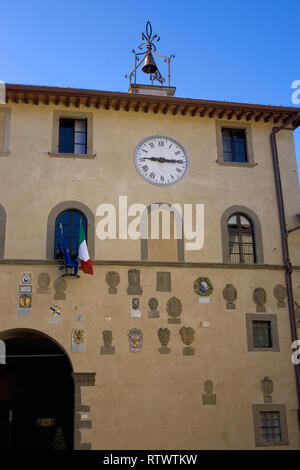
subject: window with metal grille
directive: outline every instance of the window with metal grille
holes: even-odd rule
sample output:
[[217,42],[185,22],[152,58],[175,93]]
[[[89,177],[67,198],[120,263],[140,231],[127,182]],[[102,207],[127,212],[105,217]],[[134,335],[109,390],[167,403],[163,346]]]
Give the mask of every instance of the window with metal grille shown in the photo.
[[87,220],[83,213],[79,211],[73,210],[69,210],[63,212],[57,217],[55,227],[55,235],[54,258],[57,259],[64,259],[60,225],[62,223],[63,231],[63,236],[67,243],[70,252],[73,258],[76,258],[78,255],[78,244],[80,224],[80,219],[84,230],[86,241],[87,239]]
[[87,119],[78,119],[60,118],[59,123],[59,153],[87,154]]
[[254,320],[252,324],[253,328],[253,346],[259,348],[272,348],[273,344],[272,343],[272,338],[271,321],[258,321]]
[[229,218],[228,221],[229,248],[230,260],[231,263],[242,263],[249,264],[256,263],[256,253],[254,239],[254,234],[252,224],[248,218],[242,214],[236,213]]
[[262,441],[267,441],[278,442],[282,441],[282,437],[280,419],[280,415],[279,411],[273,411],[271,412],[267,411],[263,411],[259,413],[260,423],[260,432]]
[[223,161],[236,162],[240,162],[244,163],[247,162],[246,140],[245,129],[234,129],[222,128],[222,141]]

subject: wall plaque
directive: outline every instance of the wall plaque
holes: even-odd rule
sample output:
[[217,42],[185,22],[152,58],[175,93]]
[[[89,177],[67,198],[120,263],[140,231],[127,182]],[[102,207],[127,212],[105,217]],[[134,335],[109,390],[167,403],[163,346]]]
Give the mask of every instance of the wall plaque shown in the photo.
[[170,292],[171,290],[171,273],[169,272],[157,272],[157,283],[156,290],[162,292]]
[[282,285],[276,285],[273,290],[273,293],[277,301],[278,301],[277,306],[279,308],[284,308],[286,307],[286,303],[284,301],[286,297],[286,288]]
[[160,354],[169,354],[171,350],[172,349],[168,348],[168,344],[170,339],[170,330],[167,328],[159,328],[158,333],[158,337],[160,341],[161,345],[161,349],[160,347],[159,350]]
[[260,287],[257,288],[253,290],[253,298],[254,302],[256,305],[256,312],[265,312],[266,310],[265,306],[266,300],[266,292],[264,288]]
[[158,302],[156,298],[150,298],[148,302],[148,303],[150,310],[149,312],[148,310],[148,318],[159,318],[159,311],[157,310],[158,304]]
[[113,339],[112,332],[111,330],[104,330],[102,333],[103,336],[104,346],[101,346],[100,352],[104,355],[110,355],[115,354],[115,347],[111,344]]
[[194,282],[194,292],[201,297],[206,297],[211,295],[213,291],[213,286],[209,278],[205,277],[198,277]]
[[117,294],[117,287],[120,282],[120,277],[118,272],[114,271],[111,271],[106,274],[106,283],[108,284],[109,288],[108,293],[113,294]]
[[235,302],[237,298],[237,291],[235,287],[231,284],[227,284],[224,288],[223,291],[223,295],[224,299],[227,303],[226,304],[226,309],[235,309]]
[[179,332],[179,335],[180,333],[183,343],[189,346],[187,347],[183,348],[183,355],[194,355],[194,348],[190,347],[189,345],[194,341],[194,334],[195,332],[193,328],[189,327],[182,327]]
[[131,317],[133,317],[137,318],[141,317],[140,304],[140,299],[138,298],[132,298],[131,301]]
[[85,331],[81,329],[73,329],[72,332],[72,346],[71,348],[72,352],[84,352],[85,350]]
[[130,269],[132,270],[128,270],[128,280],[129,284],[127,288],[127,293],[130,295],[142,294],[143,291],[141,286],[140,285],[140,271],[136,269]]
[[168,321],[169,324],[178,324],[182,321],[179,317],[181,313],[182,309],[181,301],[177,298],[173,297],[168,300],[166,309],[169,316]]
[[38,275],[38,280],[37,278],[38,286],[40,287],[38,287],[36,292],[40,294],[49,294],[50,292],[50,277],[48,273],[44,272]]
[[204,383],[204,394],[202,394],[202,401],[203,405],[216,405],[216,394],[213,393],[213,382],[210,380],[206,380]]
[[138,352],[141,350],[143,341],[143,334],[141,329],[133,328],[134,329],[130,329],[128,335],[129,343],[129,347],[131,352]]

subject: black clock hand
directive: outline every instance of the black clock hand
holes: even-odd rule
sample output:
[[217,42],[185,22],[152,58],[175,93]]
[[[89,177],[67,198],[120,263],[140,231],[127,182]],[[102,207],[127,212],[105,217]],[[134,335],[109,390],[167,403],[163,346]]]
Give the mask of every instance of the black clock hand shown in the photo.
[[183,160],[167,159],[163,157],[144,157],[140,159],[140,160],[144,161],[148,159],[148,160],[155,161],[162,163],[184,163],[184,161]]

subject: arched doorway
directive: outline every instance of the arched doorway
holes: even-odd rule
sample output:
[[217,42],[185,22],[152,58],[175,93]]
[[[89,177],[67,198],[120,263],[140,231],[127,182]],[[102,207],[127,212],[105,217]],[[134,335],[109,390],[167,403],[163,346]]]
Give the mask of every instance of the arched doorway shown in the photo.
[[40,450],[73,449],[74,413],[74,387],[71,362],[65,351],[50,337],[38,331],[27,329],[15,329],[0,333],[0,340],[4,340],[6,347],[6,365],[0,364],[0,449],[27,449]]

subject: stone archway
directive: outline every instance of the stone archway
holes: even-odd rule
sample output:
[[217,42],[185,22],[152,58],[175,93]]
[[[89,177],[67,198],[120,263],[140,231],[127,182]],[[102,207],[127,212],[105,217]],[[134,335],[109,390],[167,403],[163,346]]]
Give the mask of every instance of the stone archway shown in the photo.
[[72,375],[73,368],[70,359],[65,351],[56,341],[45,334],[35,330],[27,329],[12,329],[0,333],[0,340],[5,341],[6,351],[6,365],[0,364],[0,449],[41,450],[73,449],[74,421],[74,383]]

